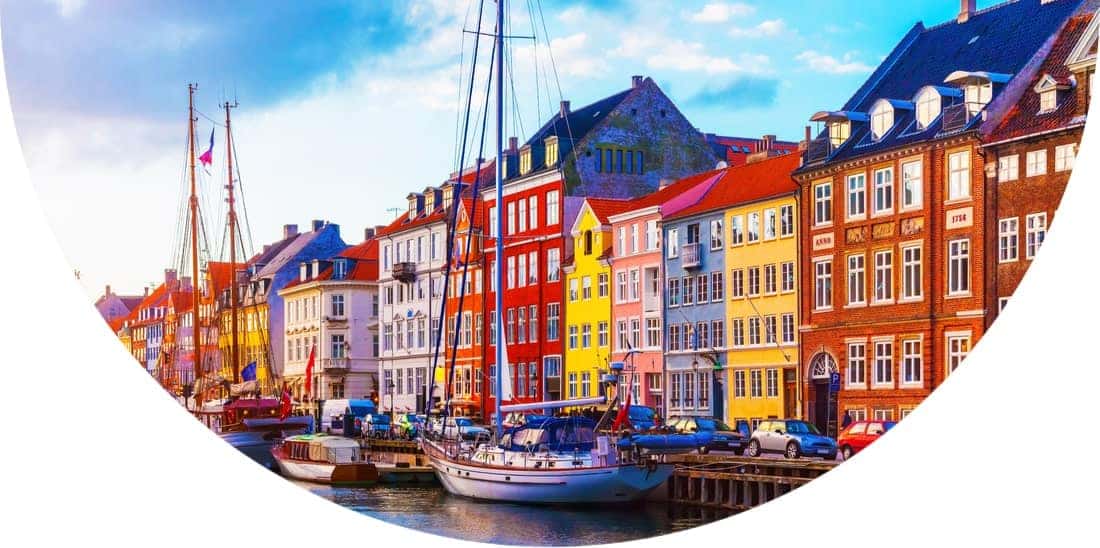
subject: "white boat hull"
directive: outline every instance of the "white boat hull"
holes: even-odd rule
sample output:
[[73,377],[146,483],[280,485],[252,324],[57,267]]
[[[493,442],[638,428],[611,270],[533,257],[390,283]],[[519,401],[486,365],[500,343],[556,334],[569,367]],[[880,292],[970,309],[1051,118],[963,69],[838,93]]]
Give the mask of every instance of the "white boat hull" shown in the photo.
[[277,457],[276,462],[281,472],[284,476],[300,480],[318,483],[331,483],[335,464],[316,463],[279,459]]
[[452,494],[483,500],[546,504],[565,503],[603,503],[636,501],[663,484],[673,473],[673,464],[642,466],[632,464],[571,469],[533,469],[489,467],[432,456],[431,463],[440,482]]

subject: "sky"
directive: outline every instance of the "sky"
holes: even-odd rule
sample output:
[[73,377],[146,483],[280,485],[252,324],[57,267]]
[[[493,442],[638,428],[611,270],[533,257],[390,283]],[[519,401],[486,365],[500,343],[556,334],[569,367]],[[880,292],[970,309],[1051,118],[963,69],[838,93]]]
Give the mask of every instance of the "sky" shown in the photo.
[[[456,166],[457,135],[473,45],[478,0],[320,0],[315,2],[95,0],[0,0],[0,37],[17,128],[33,180],[57,238],[91,298],[109,284],[118,293],[139,293],[180,260],[178,223],[186,178],[188,82],[198,83],[196,133],[200,154],[215,133],[213,173],[199,172],[210,257],[223,260],[224,101],[236,102],[231,126],[253,250],[280,238],[285,223],[307,230],[313,218],[337,223],[347,244],[362,242],[364,228],[389,223],[410,193],[442,183]],[[814,111],[839,108],[916,22],[930,26],[954,18],[960,4],[954,0],[918,0],[902,2],[816,1],[515,0],[510,6],[507,134],[527,139],[566,98],[576,108],[629,87],[632,74],[651,76],[696,127],[704,132],[749,137],[771,134],[797,142]],[[482,31],[492,32],[493,1],[486,0]],[[484,69],[474,79],[483,90]]]

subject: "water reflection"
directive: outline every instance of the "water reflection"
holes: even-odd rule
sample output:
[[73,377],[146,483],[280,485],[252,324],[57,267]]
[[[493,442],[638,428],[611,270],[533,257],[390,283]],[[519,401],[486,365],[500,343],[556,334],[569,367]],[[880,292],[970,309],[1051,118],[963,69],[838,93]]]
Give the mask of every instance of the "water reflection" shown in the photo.
[[339,488],[295,482],[300,486],[324,498],[360,513],[411,529],[466,540],[515,545],[546,545],[561,546],[611,543],[651,537],[706,524],[732,515],[730,511],[658,502],[646,502],[628,505],[598,506],[558,506],[546,507],[504,503],[488,503],[449,495],[441,487],[405,486],[377,486],[365,488]]

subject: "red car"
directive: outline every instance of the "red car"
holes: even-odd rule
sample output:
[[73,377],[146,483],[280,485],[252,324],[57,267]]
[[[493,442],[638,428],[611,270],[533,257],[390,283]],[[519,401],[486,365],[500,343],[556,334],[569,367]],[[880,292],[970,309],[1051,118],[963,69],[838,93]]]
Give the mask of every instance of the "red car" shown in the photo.
[[895,421],[873,421],[855,421],[842,431],[838,437],[837,444],[844,459],[848,459],[853,455],[861,451],[888,431],[895,425]]

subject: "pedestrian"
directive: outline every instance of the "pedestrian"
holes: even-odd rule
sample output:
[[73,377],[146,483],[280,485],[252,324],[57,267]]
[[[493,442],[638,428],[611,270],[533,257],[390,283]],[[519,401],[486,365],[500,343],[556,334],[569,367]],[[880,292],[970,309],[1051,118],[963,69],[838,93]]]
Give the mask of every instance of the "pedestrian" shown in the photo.
[[845,411],[842,421],[842,428],[847,428],[853,421],[852,417],[851,416],[848,411]]

